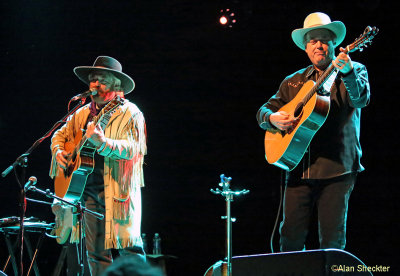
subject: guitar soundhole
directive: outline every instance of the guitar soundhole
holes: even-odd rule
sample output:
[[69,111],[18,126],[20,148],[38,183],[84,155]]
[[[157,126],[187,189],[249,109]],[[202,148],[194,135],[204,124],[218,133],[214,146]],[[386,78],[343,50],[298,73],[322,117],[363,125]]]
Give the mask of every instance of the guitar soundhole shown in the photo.
[[303,113],[304,103],[300,102],[296,107],[293,115],[295,119],[292,126],[288,129],[286,131],[287,134],[291,134],[294,131],[298,124],[301,118]]
[[74,171],[75,165],[74,167],[74,163],[68,163],[66,169],[64,169],[64,177],[67,178],[71,176]]
[[296,107],[294,111],[294,117],[297,118],[302,114],[304,106],[304,103],[300,102]]

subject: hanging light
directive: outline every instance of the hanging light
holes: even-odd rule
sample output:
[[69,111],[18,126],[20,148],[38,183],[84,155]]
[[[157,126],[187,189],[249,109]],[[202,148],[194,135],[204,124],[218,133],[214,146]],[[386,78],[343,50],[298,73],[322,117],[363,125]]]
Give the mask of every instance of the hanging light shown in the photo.
[[220,12],[219,18],[219,22],[221,26],[226,27],[232,28],[237,21],[235,17],[235,12],[228,8],[226,9],[221,9]]

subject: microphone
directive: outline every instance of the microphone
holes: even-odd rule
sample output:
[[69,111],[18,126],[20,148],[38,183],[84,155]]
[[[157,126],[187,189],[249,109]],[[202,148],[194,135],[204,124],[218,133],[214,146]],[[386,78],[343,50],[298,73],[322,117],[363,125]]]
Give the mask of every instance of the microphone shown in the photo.
[[35,176],[31,176],[26,184],[25,183],[24,190],[26,191],[30,189],[30,187],[36,185],[37,182],[37,178]]
[[71,98],[71,101],[75,101],[80,99],[88,97],[90,95],[95,95],[97,94],[97,90],[94,88],[92,88],[88,90]]

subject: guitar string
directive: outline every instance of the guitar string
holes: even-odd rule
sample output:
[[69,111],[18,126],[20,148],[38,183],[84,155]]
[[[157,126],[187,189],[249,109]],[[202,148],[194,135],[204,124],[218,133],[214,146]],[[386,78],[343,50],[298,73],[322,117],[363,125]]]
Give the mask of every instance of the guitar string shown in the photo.
[[[114,98],[106,107],[102,109],[98,115],[94,117],[92,121],[97,125],[100,120],[100,125],[104,117],[106,117],[106,118],[108,122],[111,117],[111,112],[115,110],[121,103],[119,102],[115,103],[114,100],[117,98]],[[87,141],[88,139],[85,134],[82,138],[81,143],[80,141],[79,146],[80,147],[76,147],[77,150],[79,148],[79,152],[83,146]],[[108,118],[105,116],[109,115],[110,117]],[[119,101],[120,100],[118,96],[117,95]]]

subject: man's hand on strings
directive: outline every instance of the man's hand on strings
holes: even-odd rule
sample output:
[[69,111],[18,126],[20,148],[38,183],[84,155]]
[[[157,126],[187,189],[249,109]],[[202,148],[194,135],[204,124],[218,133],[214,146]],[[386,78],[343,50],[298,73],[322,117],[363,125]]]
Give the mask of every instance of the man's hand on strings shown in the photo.
[[56,155],[56,160],[58,164],[61,168],[66,169],[67,165],[67,159],[71,154],[64,150],[58,150],[58,151]]
[[103,144],[106,140],[104,133],[104,132],[100,126],[98,125],[96,125],[92,122],[90,122],[87,127],[86,132],[86,136],[91,143],[97,148]]
[[284,111],[277,111],[279,112],[272,113],[269,118],[270,121],[272,125],[273,125],[280,130],[284,131],[290,129],[288,128],[292,128],[295,122],[295,118],[291,115]]

